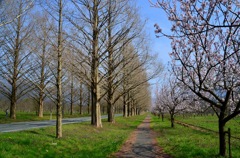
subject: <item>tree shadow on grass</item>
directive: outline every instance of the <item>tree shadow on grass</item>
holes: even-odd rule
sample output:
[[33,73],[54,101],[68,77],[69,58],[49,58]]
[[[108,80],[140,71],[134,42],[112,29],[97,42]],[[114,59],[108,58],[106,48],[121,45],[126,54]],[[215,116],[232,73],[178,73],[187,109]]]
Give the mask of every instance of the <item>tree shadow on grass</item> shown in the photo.
[[30,131],[26,131],[26,133],[30,133],[36,135],[42,135],[46,136],[50,138],[55,138],[55,136],[53,135],[47,134],[43,134],[39,132],[31,130]]

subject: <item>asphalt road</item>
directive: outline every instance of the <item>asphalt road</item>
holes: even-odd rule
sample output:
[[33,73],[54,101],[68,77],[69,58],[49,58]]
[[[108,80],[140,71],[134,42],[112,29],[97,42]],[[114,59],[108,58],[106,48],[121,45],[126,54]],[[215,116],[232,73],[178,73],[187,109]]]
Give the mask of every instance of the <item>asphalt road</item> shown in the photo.
[[[23,122],[19,122],[7,124],[0,124],[0,133],[6,132],[10,132],[21,131],[36,128],[41,128],[51,126],[55,126],[56,124],[56,120],[50,120],[46,121],[39,121]],[[91,121],[91,117],[82,117],[80,118],[69,118],[63,119],[62,123],[65,124],[79,123],[84,122]],[[103,115],[105,116],[102,116],[102,119],[107,118],[107,115]],[[116,114],[115,117],[123,115],[121,114]]]

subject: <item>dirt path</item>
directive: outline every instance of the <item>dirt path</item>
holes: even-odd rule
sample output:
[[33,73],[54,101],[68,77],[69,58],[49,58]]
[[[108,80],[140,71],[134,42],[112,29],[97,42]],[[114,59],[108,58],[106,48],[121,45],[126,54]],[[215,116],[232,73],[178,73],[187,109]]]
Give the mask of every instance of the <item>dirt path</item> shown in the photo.
[[138,127],[130,136],[119,151],[113,155],[113,157],[122,158],[172,158],[168,155],[163,153],[161,148],[157,145],[156,137],[156,133],[150,129],[150,123],[151,119],[149,115],[145,119]]

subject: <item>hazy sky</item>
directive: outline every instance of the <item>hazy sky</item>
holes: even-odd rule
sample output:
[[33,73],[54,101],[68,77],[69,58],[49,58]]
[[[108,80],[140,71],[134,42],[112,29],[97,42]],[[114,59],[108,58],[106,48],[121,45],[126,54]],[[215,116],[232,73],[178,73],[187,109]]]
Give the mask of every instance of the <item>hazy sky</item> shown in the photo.
[[[168,54],[171,50],[170,46],[170,42],[167,38],[163,37],[159,38],[156,38],[154,31],[154,24],[157,23],[163,30],[163,31],[170,27],[169,23],[164,12],[159,8],[151,7],[151,5],[148,0],[136,0],[139,7],[139,11],[141,15],[143,18],[147,18],[146,31],[149,35],[152,42],[151,41],[152,46],[151,47],[153,52],[158,54],[158,58],[166,65],[169,60],[170,62],[170,58]],[[153,0],[151,1],[155,1],[157,0]]]

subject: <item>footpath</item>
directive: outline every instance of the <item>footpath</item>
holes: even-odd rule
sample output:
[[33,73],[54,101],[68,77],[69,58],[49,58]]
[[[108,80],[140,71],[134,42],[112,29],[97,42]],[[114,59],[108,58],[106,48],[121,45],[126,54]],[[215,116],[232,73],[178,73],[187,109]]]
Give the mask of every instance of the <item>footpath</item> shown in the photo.
[[164,153],[163,153],[162,149],[157,145],[156,134],[150,127],[151,117],[149,116],[148,115],[145,119],[138,127],[130,136],[126,142],[124,143],[122,147],[117,153],[113,154],[113,157],[122,158],[170,158],[172,157],[168,155]]

